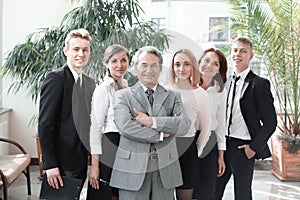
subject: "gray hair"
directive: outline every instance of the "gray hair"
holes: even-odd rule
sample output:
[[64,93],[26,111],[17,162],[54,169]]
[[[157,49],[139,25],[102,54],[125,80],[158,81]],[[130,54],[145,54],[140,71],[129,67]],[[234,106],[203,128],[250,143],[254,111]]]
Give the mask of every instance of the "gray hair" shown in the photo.
[[145,47],[140,48],[135,54],[133,57],[133,61],[134,65],[138,65],[139,59],[140,54],[144,53],[144,52],[155,55],[156,56],[159,58],[159,63],[161,66],[163,62],[163,58],[160,51],[155,47],[153,46],[143,46]]

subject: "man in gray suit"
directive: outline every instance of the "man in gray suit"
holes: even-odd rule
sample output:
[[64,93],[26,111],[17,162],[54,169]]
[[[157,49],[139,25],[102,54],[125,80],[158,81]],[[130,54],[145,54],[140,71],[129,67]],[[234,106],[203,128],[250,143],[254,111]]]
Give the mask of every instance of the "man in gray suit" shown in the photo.
[[121,90],[116,93],[115,100],[115,123],[121,135],[119,147],[118,148],[110,182],[111,186],[119,188],[119,200],[144,200],[148,199],[157,200],[173,200],[174,196],[174,188],[182,184],[181,172],[178,160],[178,155],[175,140],[175,135],[184,135],[190,126],[190,121],[184,112],[181,100],[179,93],[166,89],[157,82],[162,69],[162,64],[163,60],[160,52],[155,47],[147,46],[138,50],[134,57],[134,68],[139,80],[133,87]]

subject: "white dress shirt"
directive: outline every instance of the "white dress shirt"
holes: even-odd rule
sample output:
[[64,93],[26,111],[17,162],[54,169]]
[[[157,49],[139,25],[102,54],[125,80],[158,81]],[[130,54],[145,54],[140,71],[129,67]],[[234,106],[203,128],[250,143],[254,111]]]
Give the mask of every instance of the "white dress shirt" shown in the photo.
[[[158,128],[157,127],[157,123],[155,117],[152,117],[152,126],[150,126],[154,129]],[[146,93],[146,92],[148,88],[142,84],[143,83],[139,82],[143,89],[145,93]],[[160,141],[163,141],[164,137],[164,133],[162,132],[160,132]],[[154,92],[155,94],[156,89],[158,84],[157,84],[152,88],[150,88],[148,89],[152,89]]]
[[[250,134],[242,115],[239,101],[242,96],[245,89],[244,87],[245,79],[249,72],[250,72],[250,68],[247,68],[246,70],[239,74],[240,78],[237,82],[236,85],[236,92],[233,104],[232,117],[232,123],[230,126],[229,133],[230,131],[230,137],[232,137],[244,140],[251,140]],[[232,103],[231,101],[232,97],[233,79],[232,82],[229,92],[228,98],[227,117],[227,128],[229,123],[230,109]]]
[[[78,74],[74,69],[68,66],[74,78],[75,82],[77,81],[78,77],[81,77],[81,80],[82,81],[82,73]],[[81,86],[82,82],[80,84]]]

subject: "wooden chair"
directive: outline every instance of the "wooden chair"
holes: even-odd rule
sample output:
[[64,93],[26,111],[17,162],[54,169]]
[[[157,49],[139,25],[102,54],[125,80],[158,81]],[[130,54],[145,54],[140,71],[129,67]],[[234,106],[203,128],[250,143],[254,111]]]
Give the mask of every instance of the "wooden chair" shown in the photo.
[[10,144],[11,144],[18,148],[21,152],[20,154],[6,155],[0,155],[0,188],[3,188],[3,199],[6,200],[8,199],[8,194],[7,190],[10,185],[19,177],[19,175],[23,173],[26,176],[27,180],[27,189],[28,195],[31,195],[30,174],[29,165],[30,165],[31,157],[30,155],[26,153],[26,152],[22,146],[16,142],[12,140],[4,138],[0,138],[0,142],[4,142]]

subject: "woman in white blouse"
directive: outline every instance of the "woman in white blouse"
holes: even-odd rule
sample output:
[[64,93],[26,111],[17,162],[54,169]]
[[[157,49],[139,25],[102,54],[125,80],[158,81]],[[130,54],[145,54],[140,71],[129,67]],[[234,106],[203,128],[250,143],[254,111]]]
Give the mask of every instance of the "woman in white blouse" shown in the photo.
[[[180,93],[184,109],[191,121],[191,126],[188,132],[183,136],[177,137],[176,140],[179,156],[180,156],[179,161],[180,163],[183,181],[183,185],[176,188],[176,194],[177,200],[192,200],[193,188],[196,181],[196,176],[198,168],[198,155],[201,155],[205,144],[207,141],[211,133],[210,128],[210,102],[209,95],[200,87],[198,85],[200,78],[200,74],[197,65],[197,60],[191,51],[187,49],[182,49],[174,53],[171,64],[170,82],[171,81],[172,88]],[[197,130],[202,130],[197,140],[196,133]]]
[[110,188],[109,183],[116,150],[119,143],[119,134],[114,122],[114,95],[117,90],[127,87],[127,83],[123,78],[129,66],[129,52],[125,47],[115,44],[107,48],[104,54],[103,63],[107,71],[106,75],[103,82],[97,86],[93,94],[91,113],[90,142],[92,161],[92,165],[89,174],[89,185],[87,193],[87,199],[91,200],[94,199],[100,199],[105,200],[118,199],[118,190],[115,188]]
[[226,82],[227,62],[226,58],[222,52],[213,48],[209,48],[203,52],[199,60],[199,69],[201,73],[200,86],[205,90],[206,90],[210,97],[211,107],[211,135],[199,159],[199,172],[196,186],[195,186],[193,195],[194,199],[211,200],[214,194],[217,176],[222,176],[225,170],[225,165],[223,156],[226,149],[226,141],[225,137],[226,129],[226,98],[227,94],[224,88],[224,83]]

